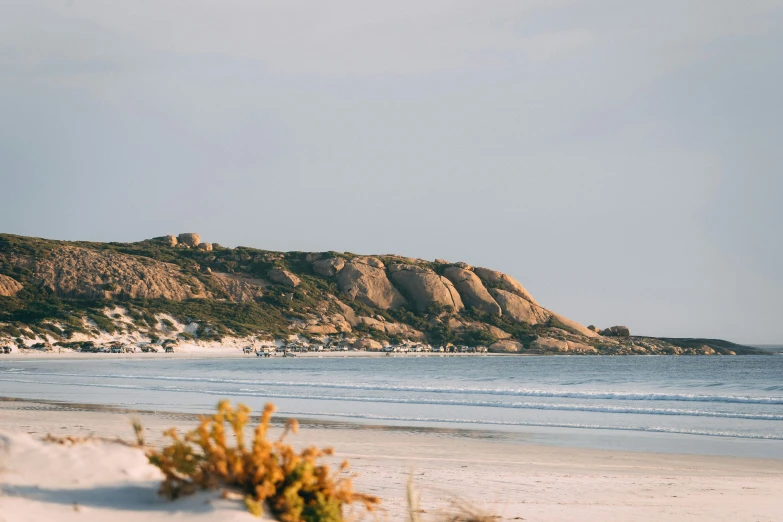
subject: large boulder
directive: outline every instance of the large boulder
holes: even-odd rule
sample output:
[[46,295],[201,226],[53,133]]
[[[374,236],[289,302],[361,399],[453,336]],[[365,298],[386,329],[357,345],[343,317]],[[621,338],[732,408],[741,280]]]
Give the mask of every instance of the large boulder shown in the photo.
[[352,262],[365,264],[372,267],[377,268],[381,268],[381,269],[385,268],[384,263],[379,259],[375,257],[369,256],[358,256],[352,260]]
[[512,337],[512,335],[505,331],[495,326],[486,323],[469,321],[460,324],[453,329],[463,331],[482,331],[487,333],[497,340],[508,339]]
[[472,271],[488,286],[502,289],[515,294],[536,305],[538,304],[524,287],[520,283],[510,276],[501,272],[481,267],[477,267]]
[[339,311],[339,313],[344,319],[348,323],[353,327],[357,326],[360,322],[355,312],[352,308],[333,296],[329,295],[330,300],[331,300]]
[[539,337],[530,344],[530,350],[538,352],[566,352],[570,351],[569,343],[567,341],[548,337]]
[[209,252],[213,250],[213,245],[210,243],[203,242],[198,244],[198,249],[201,250]]
[[320,275],[330,277],[334,276],[341,271],[345,264],[345,260],[343,258],[336,257],[332,258],[316,260],[313,264],[313,268],[314,272]]
[[451,266],[444,271],[445,277],[451,281],[459,293],[463,302],[467,306],[489,314],[501,316],[502,312],[501,308],[483,285],[480,279],[477,275],[470,271],[456,266]]
[[183,244],[189,247],[197,247],[201,242],[199,234],[195,233],[180,233],[177,238],[179,244]]
[[516,321],[527,323],[532,325],[545,323],[550,317],[546,310],[535,304],[512,292],[495,288],[490,288],[489,292],[500,306],[504,315]]
[[331,324],[318,324],[314,325],[309,325],[304,329],[307,333],[315,335],[332,335],[338,333],[338,329],[335,325]]
[[454,304],[455,310],[459,309],[460,310],[464,309],[464,304],[459,293],[451,281],[444,276],[440,276],[440,279],[449,293]]
[[0,274],[0,296],[6,296],[8,297],[15,296],[24,286],[14,279],[8,276]]
[[364,326],[370,329],[382,332],[386,332],[385,326],[385,322],[371,317],[363,316],[359,318],[359,324]]
[[488,352],[493,353],[519,353],[524,349],[524,345],[520,342],[508,339],[499,340],[488,347]]
[[268,279],[274,283],[280,284],[294,288],[298,286],[301,282],[300,278],[288,271],[280,269],[270,269],[267,273]]
[[599,331],[600,335],[611,337],[630,337],[630,331],[628,327],[624,326],[613,326],[606,329]]
[[150,240],[152,241],[170,247],[176,247],[178,242],[176,236],[170,235],[166,236],[155,237]]
[[347,333],[352,331],[352,326],[346,319],[342,314],[336,313],[326,316],[322,316],[322,321],[330,324],[334,326],[339,333]]
[[385,332],[387,335],[394,336],[407,340],[411,340],[422,341],[426,339],[426,337],[424,333],[409,326],[409,325],[403,323],[385,322]]
[[352,347],[357,350],[376,351],[380,351],[382,348],[382,344],[374,339],[367,338],[363,338],[358,340],[353,343]]
[[531,351],[543,353],[549,353],[556,352],[574,354],[594,354],[598,352],[596,348],[588,344],[573,341],[569,341],[548,337],[540,337],[533,341],[529,347]]
[[450,307],[455,312],[462,310],[464,306],[458,293],[454,291],[451,282],[427,268],[409,264],[398,263],[389,266],[390,279],[413,303],[417,311],[424,312],[433,304]]
[[448,316],[445,324],[452,329],[458,329],[465,328],[468,323],[464,321],[458,317],[452,316]]
[[568,347],[570,352],[584,354],[595,354],[599,351],[594,347],[585,343],[581,343],[573,341],[567,341]]
[[402,295],[392,284],[389,280],[384,269],[376,267],[355,259],[345,263],[344,267],[337,275],[337,285],[339,290],[349,298],[357,300],[369,306],[384,309],[395,309],[404,305],[406,301]]
[[485,324],[484,327],[487,332],[491,335],[497,339],[507,339],[513,336],[509,333],[493,325]]
[[381,332],[391,336],[394,336],[409,340],[423,340],[427,337],[421,332],[403,323],[398,323],[382,321],[374,318],[364,316],[359,318],[359,323],[367,328]]

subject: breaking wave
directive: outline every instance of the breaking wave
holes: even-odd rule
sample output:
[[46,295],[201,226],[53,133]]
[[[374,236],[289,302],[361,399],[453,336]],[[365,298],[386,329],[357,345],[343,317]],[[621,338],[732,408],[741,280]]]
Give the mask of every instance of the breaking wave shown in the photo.
[[769,440],[783,440],[780,436],[722,430],[708,430],[662,427],[634,426],[608,426],[597,424],[560,423],[545,423],[460,419],[421,417],[388,416],[369,414],[322,413],[312,413],[289,411],[280,411],[281,414],[296,416],[350,418],[385,421],[441,423],[466,424],[539,427],[589,429],[650,432],[737,438]]
[[585,412],[617,414],[664,415],[775,421],[783,421],[783,415],[776,414],[709,411],[673,408],[649,408],[614,406],[603,405],[599,406],[580,404],[560,404],[525,402],[506,402],[482,400],[466,400],[419,397],[415,398],[342,395],[331,395],[300,393],[284,393],[259,389],[223,389],[219,390],[173,386],[147,386],[131,384],[122,384],[44,381],[28,379],[8,378],[0,378],[0,381],[30,384],[41,384],[67,386],[88,387],[182,393],[200,393],[218,396],[254,397],[268,399],[274,398],[348,402],[379,403],[446,406],[488,407],[527,410]]
[[156,381],[195,382],[218,384],[306,388],[392,392],[504,396],[513,397],[563,398],[595,400],[697,402],[783,405],[783,396],[774,395],[762,396],[719,394],[702,394],[616,391],[606,390],[573,390],[520,388],[426,386],[392,385],[361,383],[309,382],[222,378],[157,375],[115,374],[92,374],[56,372],[41,372],[21,371],[17,369],[6,369],[2,371],[19,375],[42,375],[58,377],[67,377],[115,379],[140,379]]

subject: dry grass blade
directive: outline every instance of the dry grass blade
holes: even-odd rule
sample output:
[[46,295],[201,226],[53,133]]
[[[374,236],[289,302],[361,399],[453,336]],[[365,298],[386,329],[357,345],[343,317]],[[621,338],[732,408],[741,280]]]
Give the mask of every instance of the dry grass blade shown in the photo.
[[444,522],[496,522],[503,517],[496,515],[491,515],[473,506],[462,503],[453,504],[454,511],[445,515],[441,520]]
[[420,513],[421,511],[419,503],[420,499],[420,495],[417,489],[415,488],[413,478],[413,473],[411,470],[407,483],[406,494],[408,513],[408,522],[420,522]]
[[[479,509],[466,503],[458,501],[452,501],[452,511],[444,513],[438,518],[439,522],[496,522],[503,517],[486,513]],[[408,522],[422,522],[420,514],[425,512],[420,507],[420,493],[414,484],[413,473],[411,470],[407,483],[406,493]]]
[[137,447],[136,442],[129,442],[118,437],[115,438],[103,437],[92,435],[82,437],[74,436],[56,436],[48,433],[42,440],[46,442],[69,446],[80,444],[96,442],[104,442],[122,445],[132,447]]
[[139,419],[134,418],[130,420],[136,438],[136,442],[139,447],[145,447],[146,445],[143,427]]

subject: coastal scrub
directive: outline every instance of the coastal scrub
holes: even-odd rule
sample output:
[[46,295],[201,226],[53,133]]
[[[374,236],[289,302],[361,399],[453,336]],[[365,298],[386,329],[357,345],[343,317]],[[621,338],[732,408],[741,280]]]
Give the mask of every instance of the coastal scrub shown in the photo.
[[[250,419],[251,409],[241,404],[234,409],[228,401],[220,401],[215,415],[202,417],[200,427],[181,438],[174,427],[166,432],[173,442],[159,451],[152,450],[148,453],[149,461],[164,473],[165,478],[159,490],[160,494],[172,500],[206,489],[216,489],[222,487],[239,491],[244,497],[245,504],[251,513],[261,517],[264,503],[277,518],[284,522],[343,522],[344,506],[357,503],[370,512],[381,502],[377,497],[355,492],[350,478],[338,476],[349,468],[346,460],[335,473],[327,465],[318,462],[321,457],[333,455],[332,450],[309,447],[298,453],[284,441],[286,434],[299,431],[297,420],[289,420],[282,436],[274,443],[267,439],[268,426],[275,407],[270,403],[266,404],[250,444],[245,443],[245,429]],[[233,432],[235,447],[228,444],[229,432]]]

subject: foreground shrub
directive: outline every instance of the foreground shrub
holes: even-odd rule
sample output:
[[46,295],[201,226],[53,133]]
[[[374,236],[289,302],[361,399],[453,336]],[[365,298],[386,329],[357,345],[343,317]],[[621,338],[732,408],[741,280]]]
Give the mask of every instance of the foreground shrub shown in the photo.
[[[244,430],[250,418],[251,409],[241,404],[235,409],[226,401],[221,401],[215,415],[202,417],[200,427],[181,438],[174,427],[166,432],[173,442],[159,451],[151,450],[148,455],[151,463],[161,469],[165,476],[159,492],[167,498],[174,499],[205,489],[224,487],[240,491],[244,496],[246,506],[251,513],[260,516],[265,502],[273,514],[283,522],[342,522],[346,504],[358,503],[370,512],[381,502],[377,497],[354,492],[351,479],[337,476],[349,468],[346,460],[334,474],[327,465],[317,463],[321,457],[333,454],[331,449],[306,448],[299,453],[283,441],[287,433],[299,431],[297,421],[289,420],[281,437],[273,443],[266,439],[270,420],[275,409],[272,404],[266,404],[250,445],[246,447]],[[235,439],[235,447],[228,446],[227,424]]]

